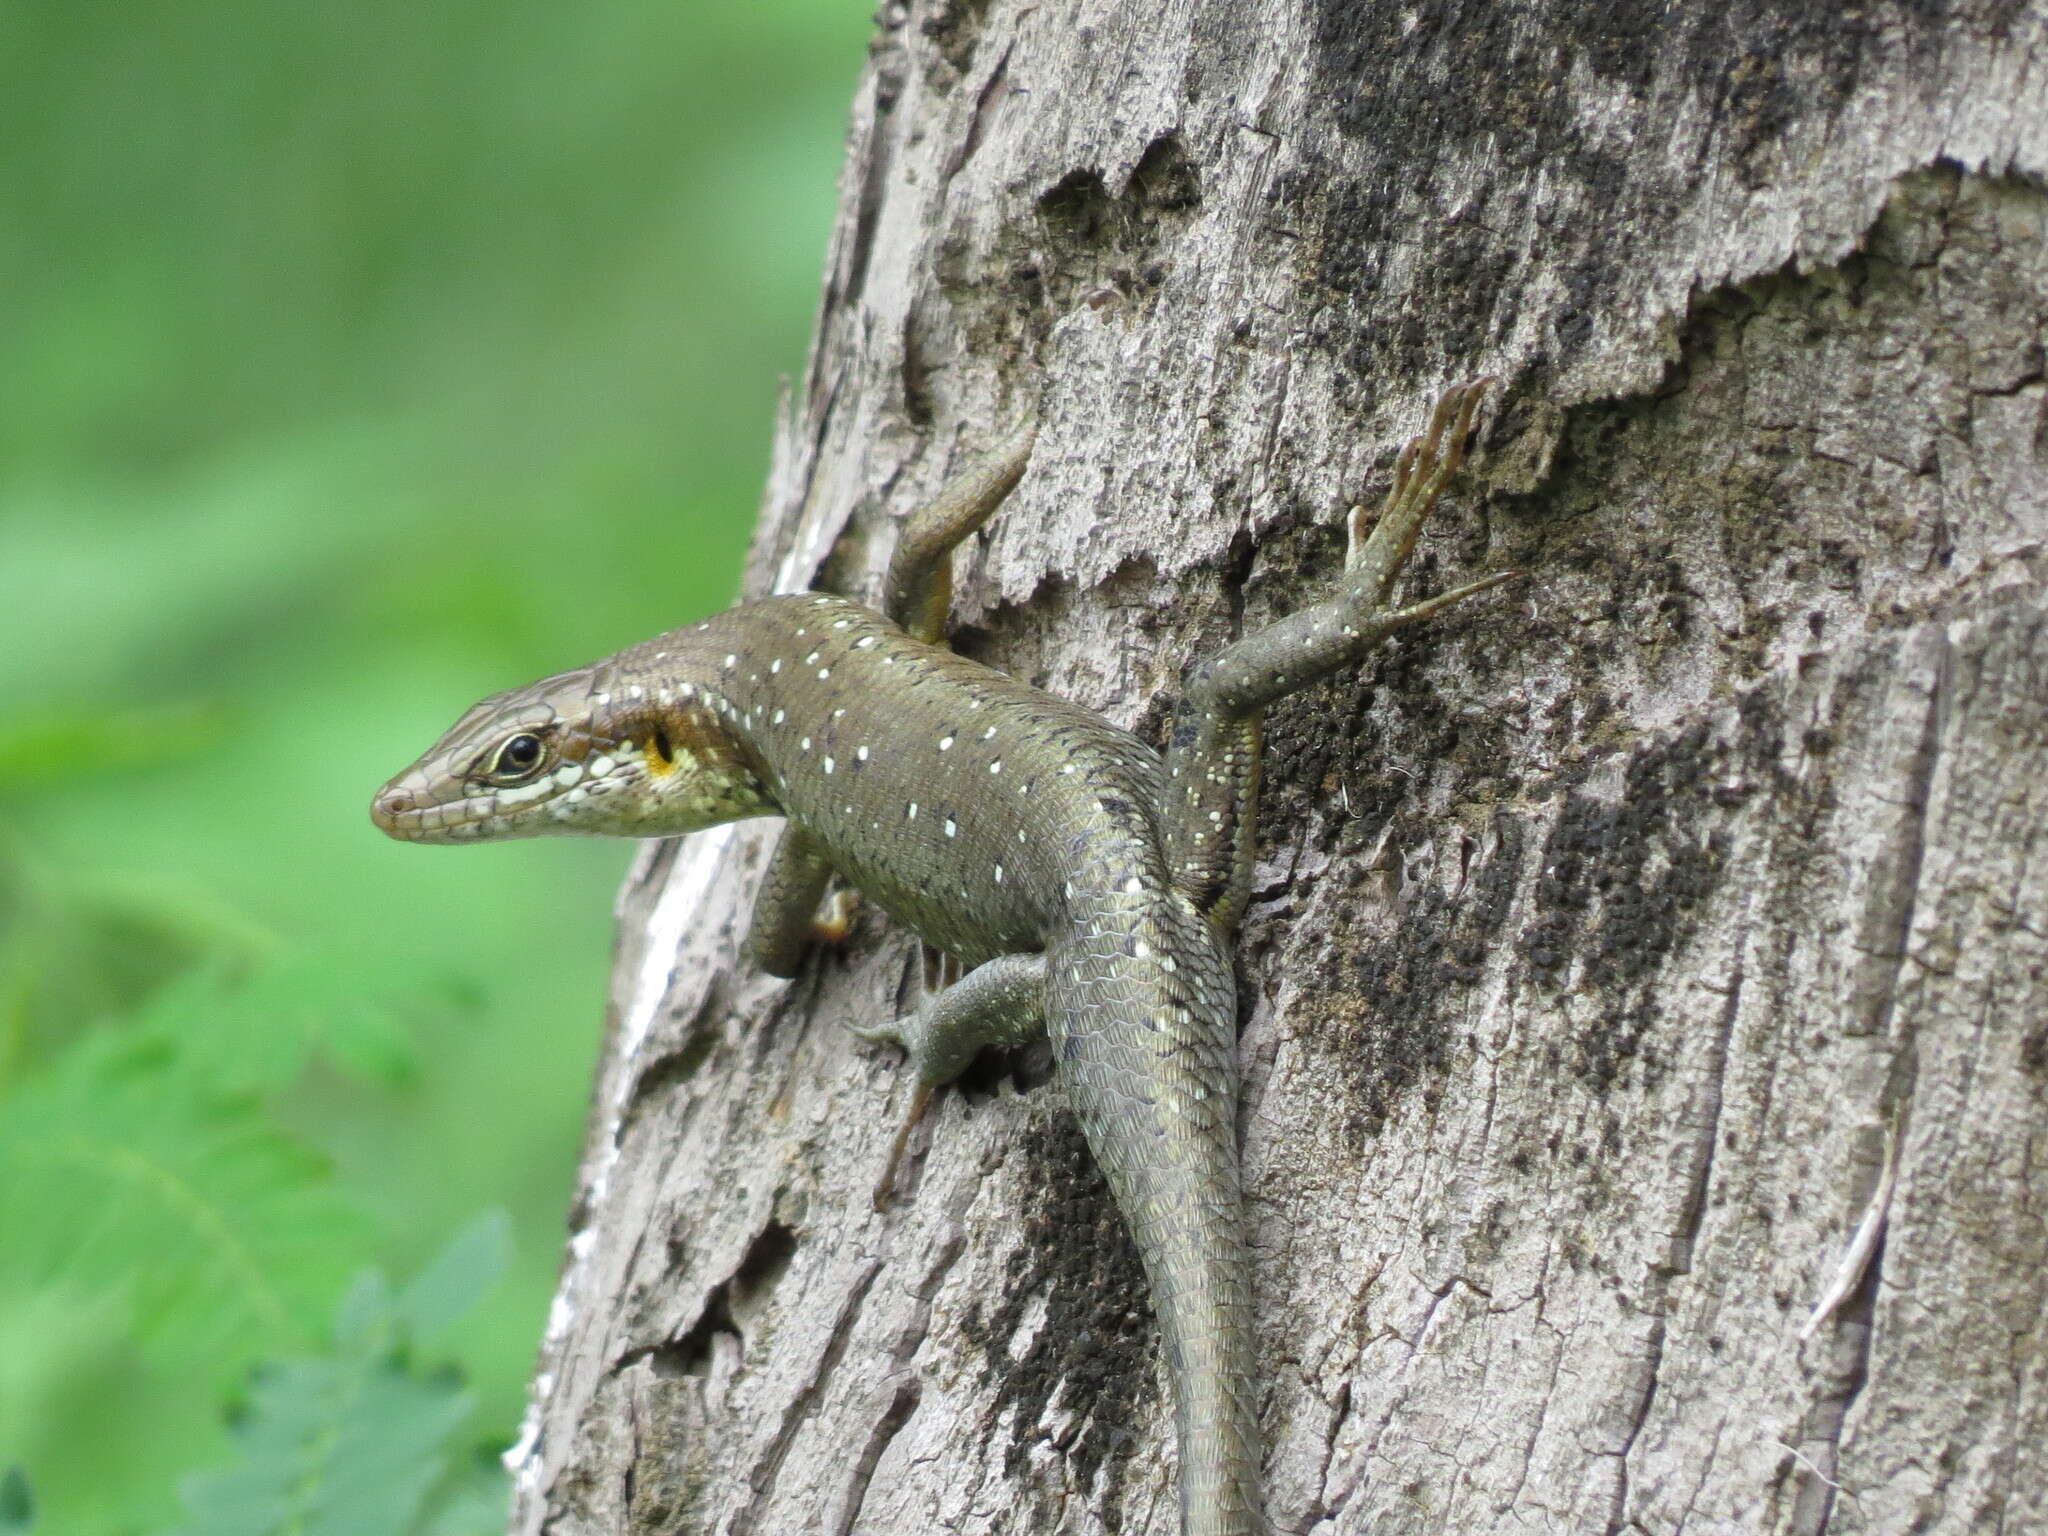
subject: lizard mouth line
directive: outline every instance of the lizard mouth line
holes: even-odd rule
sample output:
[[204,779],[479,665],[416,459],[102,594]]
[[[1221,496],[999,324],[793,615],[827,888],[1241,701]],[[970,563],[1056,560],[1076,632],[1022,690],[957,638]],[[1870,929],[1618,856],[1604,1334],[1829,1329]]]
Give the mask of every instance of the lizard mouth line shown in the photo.
[[397,840],[427,844],[464,842],[481,838],[496,810],[493,797],[475,796],[445,802],[421,804],[406,790],[395,785],[386,787],[373,801],[370,814],[374,823],[385,834]]

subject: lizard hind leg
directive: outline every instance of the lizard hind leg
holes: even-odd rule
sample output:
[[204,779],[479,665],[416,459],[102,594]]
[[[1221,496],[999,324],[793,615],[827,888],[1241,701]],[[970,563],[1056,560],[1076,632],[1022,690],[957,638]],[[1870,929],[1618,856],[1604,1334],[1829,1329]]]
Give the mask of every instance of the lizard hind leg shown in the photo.
[[1176,891],[1225,931],[1234,925],[1248,895],[1261,746],[1259,724],[1265,706],[1346,666],[1356,666],[1385,636],[1520,574],[1504,571],[1398,610],[1387,606],[1393,585],[1412,554],[1423,522],[1463,463],[1480,401],[1493,380],[1483,378],[1445,390],[1434,406],[1426,430],[1403,447],[1397,459],[1393,487],[1377,517],[1352,509],[1345,572],[1336,594],[1242,638],[1188,673],[1167,750],[1167,803],[1163,822],[1170,875]]
[[923,1116],[936,1089],[959,1075],[981,1049],[989,1046],[1024,1044],[1044,1032],[1045,961],[1042,955],[1001,955],[979,966],[906,1017],[871,1026],[850,1026],[851,1033],[864,1041],[900,1045],[917,1073],[918,1085],[873,1192],[877,1210],[887,1205],[908,1139]]

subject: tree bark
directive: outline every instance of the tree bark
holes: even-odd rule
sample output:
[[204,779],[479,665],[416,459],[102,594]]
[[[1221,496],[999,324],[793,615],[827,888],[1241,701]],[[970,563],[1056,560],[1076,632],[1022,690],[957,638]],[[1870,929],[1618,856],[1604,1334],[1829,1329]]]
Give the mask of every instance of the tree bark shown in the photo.
[[[1277,1532],[2013,1532],[2048,1528],[2048,506],[2043,327],[2048,308],[2048,4],[2001,0],[1570,6],[1425,0],[925,0],[887,4],[858,99],[813,359],[783,423],[749,586],[875,591],[893,522],[1040,396],[1044,425],[1026,481],[960,566],[959,648],[1156,739],[1183,667],[1331,587],[1347,501],[1383,490],[1392,454],[1445,382],[1487,371],[1503,380],[1480,454],[1432,525],[1404,590],[1418,594],[1511,565],[1527,578],[1387,645],[1362,672],[1273,711],[1256,891],[1240,948],[1244,1159],[1257,1266],[1269,1515]],[[912,1082],[841,1028],[901,1011],[934,979],[916,943],[867,913],[848,949],[784,984],[748,972],[736,952],[772,823],[649,847],[622,894],[619,963],[568,1259],[521,1448],[515,1530],[559,1533],[1174,1532],[1171,1416],[1137,1263],[1040,1053],[993,1058],[937,1102],[885,1215],[868,1198]]]

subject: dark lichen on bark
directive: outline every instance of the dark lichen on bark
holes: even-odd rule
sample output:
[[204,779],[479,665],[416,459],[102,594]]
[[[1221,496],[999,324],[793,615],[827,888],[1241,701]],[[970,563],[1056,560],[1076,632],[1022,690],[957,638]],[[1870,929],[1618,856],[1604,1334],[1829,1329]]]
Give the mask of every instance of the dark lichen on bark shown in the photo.
[[[1098,1514],[1106,1531],[1119,1532],[1128,1464],[1140,1445],[1130,1428],[1154,1405],[1157,1394],[1157,1333],[1146,1305],[1142,1266],[1077,1125],[1063,1109],[1038,1118],[1020,1141],[1025,1207],[1022,1242],[1005,1262],[1005,1291],[991,1303],[971,1302],[961,1320],[961,1334],[980,1352],[989,1399],[986,1428],[1009,1421],[1002,1461],[1006,1477],[1026,1483],[1033,1451],[1046,1443],[1045,1425],[1056,1401],[1071,1426],[1053,1444],[1067,1465],[1067,1485],[1087,1495],[1100,1487]],[[1034,1320],[1029,1341],[1020,1352],[1015,1341],[1027,1320]]]

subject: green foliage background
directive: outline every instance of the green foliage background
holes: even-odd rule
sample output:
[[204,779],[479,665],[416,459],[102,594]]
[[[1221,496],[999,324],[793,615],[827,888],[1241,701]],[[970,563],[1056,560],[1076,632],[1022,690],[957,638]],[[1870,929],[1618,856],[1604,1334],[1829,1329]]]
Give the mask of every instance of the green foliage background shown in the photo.
[[[0,1469],[0,1528],[47,1534],[298,1529],[353,1536],[488,1529],[501,1492],[489,1459],[513,1434],[553,1275],[598,1026],[621,844],[528,843],[460,850],[396,846],[369,828],[367,796],[475,697],[608,651],[729,601],[765,466],[777,376],[800,366],[868,9],[850,0],[751,0],[741,7],[635,0],[360,0],[348,5],[0,0]],[[404,1431],[415,1452],[384,1484],[418,1497],[283,1510],[284,1458],[349,1442],[351,1416]],[[446,1302],[489,1279],[493,1206],[510,1213],[505,1278],[467,1309]]]

